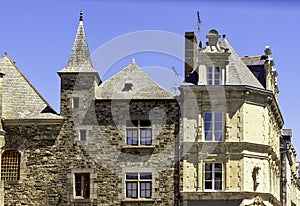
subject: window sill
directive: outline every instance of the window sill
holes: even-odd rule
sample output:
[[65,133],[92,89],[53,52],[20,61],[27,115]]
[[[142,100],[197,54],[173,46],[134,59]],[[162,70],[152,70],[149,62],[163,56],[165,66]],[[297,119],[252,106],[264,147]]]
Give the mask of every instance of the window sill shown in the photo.
[[122,202],[155,202],[155,200],[150,198],[149,199],[143,198],[134,199],[130,198],[125,198],[127,199],[122,200]]
[[134,149],[132,150],[137,149],[153,149],[156,147],[153,145],[125,145],[121,147],[123,148],[121,149]]

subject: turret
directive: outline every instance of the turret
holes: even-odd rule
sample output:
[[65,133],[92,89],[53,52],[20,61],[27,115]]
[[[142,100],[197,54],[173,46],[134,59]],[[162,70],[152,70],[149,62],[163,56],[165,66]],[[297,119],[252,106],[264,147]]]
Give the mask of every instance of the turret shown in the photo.
[[61,115],[68,119],[72,117],[75,113],[80,115],[84,115],[90,106],[93,102],[95,98],[95,89],[101,82],[99,75],[94,69],[92,63],[88,46],[84,29],[82,12],[80,12],[80,16],[79,23],[76,35],[71,54],[68,61],[67,66],[60,71],[58,73],[61,79],[61,100],[60,107]]

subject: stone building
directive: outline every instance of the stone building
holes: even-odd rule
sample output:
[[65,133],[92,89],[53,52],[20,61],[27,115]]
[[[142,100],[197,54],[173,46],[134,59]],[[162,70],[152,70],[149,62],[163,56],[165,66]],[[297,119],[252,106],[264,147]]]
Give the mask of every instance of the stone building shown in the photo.
[[299,205],[299,184],[296,174],[295,151],[290,142],[289,130],[283,130],[283,118],[277,103],[278,97],[277,75],[271,55],[270,47],[266,47],[264,55],[240,58],[223,35],[222,39],[216,30],[211,30],[207,36],[208,42],[206,48],[199,47],[194,32],[186,32],[185,68],[185,81],[179,88],[181,94],[177,97],[163,89],[142,71],[134,60],[120,72],[103,82],[93,67],[84,30],[82,14],[69,60],[64,68],[58,72],[61,82],[60,103],[60,114],[56,113],[24,76],[6,53],[0,60],[0,116],[1,172],[0,205],[67,205],[71,206],[130,205],[181,205],[185,206],[204,205],[235,205],[239,206],[264,205]]

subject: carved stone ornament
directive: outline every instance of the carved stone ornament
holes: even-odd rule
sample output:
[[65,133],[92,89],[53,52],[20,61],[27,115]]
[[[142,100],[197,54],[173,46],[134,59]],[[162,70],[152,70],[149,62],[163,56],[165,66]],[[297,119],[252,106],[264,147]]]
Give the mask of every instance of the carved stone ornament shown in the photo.
[[252,200],[254,201],[250,204],[246,206],[266,206],[263,202],[262,198],[261,198],[258,196],[257,196]]

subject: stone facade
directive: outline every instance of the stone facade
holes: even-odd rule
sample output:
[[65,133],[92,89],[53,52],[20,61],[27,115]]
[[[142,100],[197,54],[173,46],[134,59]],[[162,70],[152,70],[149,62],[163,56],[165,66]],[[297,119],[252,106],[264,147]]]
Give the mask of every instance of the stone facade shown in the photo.
[[274,64],[269,46],[262,56],[240,58],[227,41],[224,35],[220,42],[217,30],[211,30],[207,36],[208,40],[206,48],[198,48],[196,38],[193,32],[186,32],[186,44],[185,81],[179,88],[181,95],[175,96],[160,87],[139,68],[134,60],[120,72],[103,83],[98,74],[93,68],[85,35],[82,14],[80,20],[72,51],[67,66],[58,72],[61,79],[61,113],[57,114],[28,81],[6,54],[0,60],[0,112],[2,119],[0,126],[1,158],[0,205],[98,206],[103,205],[128,205],[132,206],[163,205],[187,206],[202,205],[227,205],[246,206],[250,205],[287,206],[299,205],[300,185],[296,171],[296,153],[291,143],[289,130],[283,130],[283,119],[278,104],[277,72],[273,68]]

